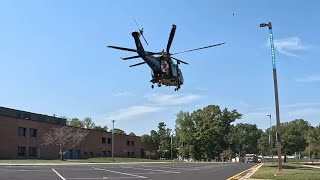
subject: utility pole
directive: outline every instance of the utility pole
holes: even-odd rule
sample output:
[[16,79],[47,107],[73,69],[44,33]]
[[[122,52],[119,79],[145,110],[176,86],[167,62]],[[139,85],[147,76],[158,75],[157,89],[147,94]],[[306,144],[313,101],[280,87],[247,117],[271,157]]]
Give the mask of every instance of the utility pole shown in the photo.
[[115,120],[112,120],[113,125],[112,132],[112,160],[114,164],[114,124]]
[[272,23],[270,22],[267,23],[269,24],[263,23],[262,24],[261,22],[260,27],[264,27],[268,26],[269,30],[270,37],[270,41],[272,60],[273,71],[274,87],[275,99],[276,113],[277,129],[276,138],[277,144],[278,162],[278,173],[281,174],[282,172],[282,162],[281,155],[282,157],[281,148],[281,133],[280,114],[279,107],[278,90],[277,79],[276,66],[275,55],[273,38],[272,27]]

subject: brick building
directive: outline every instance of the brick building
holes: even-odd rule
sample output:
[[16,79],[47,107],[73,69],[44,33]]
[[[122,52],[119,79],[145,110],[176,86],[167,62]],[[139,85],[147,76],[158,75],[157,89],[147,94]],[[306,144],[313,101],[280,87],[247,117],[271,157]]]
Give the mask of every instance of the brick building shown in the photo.
[[[59,148],[60,147],[52,145],[46,146],[42,145],[42,138],[44,134],[53,128],[58,127],[66,126],[66,119],[23,111],[1,107],[0,108],[0,158],[3,159],[28,159],[32,158],[47,159],[60,159]],[[77,146],[75,147],[66,154],[66,158],[70,158],[74,159],[107,156],[111,156],[112,147],[112,133],[94,130],[88,130],[89,132],[85,139]],[[141,157],[142,151],[144,149],[149,149],[149,147],[142,147],[141,138],[137,136],[120,135],[114,134],[114,157]],[[143,146],[148,146],[145,142]]]

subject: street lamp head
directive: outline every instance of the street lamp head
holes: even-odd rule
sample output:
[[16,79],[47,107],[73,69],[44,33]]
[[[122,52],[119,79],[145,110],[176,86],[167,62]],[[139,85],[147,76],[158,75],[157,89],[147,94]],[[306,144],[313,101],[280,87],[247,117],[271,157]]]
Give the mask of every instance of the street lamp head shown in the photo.
[[262,23],[261,22],[260,27],[264,27],[268,26],[270,30],[271,28],[272,30],[272,23],[270,22],[266,23]]
[[261,23],[260,26],[261,27],[265,27],[269,25],[265,23]]
[[269,116],[271,119],[271,115],[266,115]]

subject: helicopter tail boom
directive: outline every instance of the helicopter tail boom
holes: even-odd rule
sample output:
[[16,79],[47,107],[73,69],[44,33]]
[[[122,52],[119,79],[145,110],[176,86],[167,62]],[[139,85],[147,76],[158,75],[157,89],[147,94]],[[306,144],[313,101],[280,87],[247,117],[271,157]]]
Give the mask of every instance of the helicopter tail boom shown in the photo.
[[146,53],[139,38],[139,32],[132,32],[132,35],[135,41],[135,42],[137,49],[137,53],[141,56],[145,56],[146,54]]

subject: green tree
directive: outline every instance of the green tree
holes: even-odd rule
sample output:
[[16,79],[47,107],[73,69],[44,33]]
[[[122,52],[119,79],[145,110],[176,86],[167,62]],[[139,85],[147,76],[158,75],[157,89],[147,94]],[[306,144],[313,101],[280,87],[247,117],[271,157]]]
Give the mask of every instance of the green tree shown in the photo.
[[157,144],[158,148],[159,147],[160,139],[158,132],[154,130],[151,130],[150,134],[151,140],[153,143]]
[[82,121],[83,127],[87,129],[91,129],[95,127],[95,124],[90,117],[85,117]]
[[178,154],[179,152],[179,154],[183,159],[186,158],[188,159],[190,157],[194,142],[195,125],[194,122],[191,117],[189,112],[185,112],[181,111],[176,115],[176,124],[175,128],[176,136],[176,143],[179,148]]
[[227,136],[229,133],[231,125],[229,125],[237,119],[241,118],[242,115],[235,110],[230,111],[226,108],[221,111],[220,107],[216,105],[209,105],[200,110],[195,111],[191,115],[195,122],[196,126],[196,136],[194,146],[194,152],[201,153],[194,156],[197,158],[201,157],[208,160],[220,158],[222,151],[228,148]]
[[82,121],[77,118],[73,118],[69,120],[68,123],[69,126],[78,127],[79,127],[83,128],[84,126]]
[[95,130],[102,131],[104,132],[107,132],[103,127],[99,126],[95,126],[95,127],[91,129]]
[[141,142],[152,143],[153,143],[150,135],[146,134],[145,134],[141,136]]
[[307,146],[305,150],[305,153],[309,155],[309,157],[312,161],[313,164],[313,160],[316,152],[317,153],[319,151],[318,144],[319,140],[318,139],[316,128],[312,127],[311,126],[308,130],[306,137]]
[[[120,135],[126,135],[126,133],[122,130],[118,128],[114,128],[114,133]],[[112,131],[113,130],[109,131],[112,132]]]
[[[260,139],[260,133],[256,125],[243,123],[239,123],[232,127],[229,134],[228,139],[233,151],[237,153],[242,157],[244,157],[246,153],[247,154],[256,154],[259,152],[258,147],[258,139]],[[267,143],[265,144],[268,144],[268,140]]]
[[234,153],[233,152],[229,147],[226,151],[225,149],[221,154],[220,152],[220,157],[223,162],[228,159],[230,162],[232,158]]
[[170,137],[171,129],[167,128],[167,129],[165,128],[166,126],[164,122],[160,122],[158,126],[158,133],[157,133],[159,136],[159,151],[160,157],[168,159],[170,158],[170,148],[171,150],[170,143]]
[[307,146],[306,135],[310,126],[310,124],[306,121],[302,119],[295,119],[297,120],[289,121],[291,122],[282,123],[281,130],[281,138],[282,151],[285,156],[294,154],[298,152],[303,152]]

